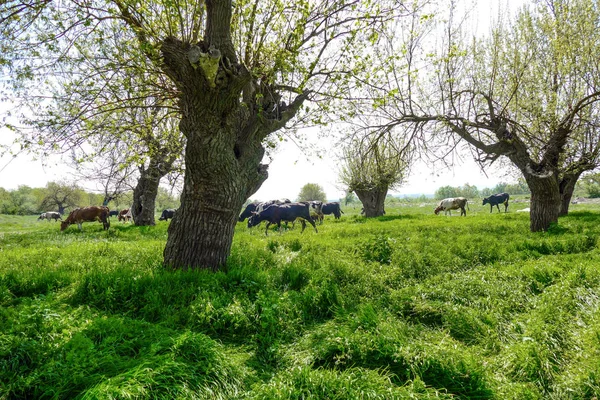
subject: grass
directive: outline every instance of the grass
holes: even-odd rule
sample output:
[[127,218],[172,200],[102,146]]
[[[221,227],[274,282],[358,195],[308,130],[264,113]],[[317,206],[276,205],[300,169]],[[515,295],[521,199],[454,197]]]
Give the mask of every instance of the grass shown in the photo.
[[317,233],[296,229],[264,236],[264,228],[248,230],[243,223],[238,224],[229,263],[221,272],[164,270],[161,264],[168,223],[160,221],[156,227],[135,227],[114,222],[107,233],[100,224],[85,224],[83,233],[72,227],[59,233],[59,225],[26,217],[0,216],[0,399],[143,398],[170,399],[402,399],[406,398],[591,399],[600,396],[600,209],[588,204],[574,205],[570,214],[547,233],[530,233],[528,214],[513,212],[527,205],[515,203],[508,214],[491,213],[474,201],[466,218],[433,215],[434,204],[409,203],[386,209],[385,217],[367,220],[350,208],[339,222],[328,218]]

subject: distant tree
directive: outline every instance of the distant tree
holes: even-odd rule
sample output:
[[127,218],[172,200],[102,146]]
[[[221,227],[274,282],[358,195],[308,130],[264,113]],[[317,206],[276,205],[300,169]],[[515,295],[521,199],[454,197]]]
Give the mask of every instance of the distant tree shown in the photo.
[[342,200],[343,204],[346,205],[350,204],[355,203],[359,200],[353,192],[346,192],[344,197]]
[[67,208],[76,208],[82,201],[82,190],[75,183],[57,182],[49,182],[46,186],[46,195],[42,201],[41,205],[42,211],[56,210],[61,214],[63,214]]
[[9,191],[3,188],[0,188],[0,214],[12,214],[13,208],[12,200],[11,195]]
[[473,185],[469,185],[468,183],[464,183],[466,184],[458,188],[458,194],[460,197],[471,198],[478,197],[479,195],[479,191],[477,187]]
[[327,200],[326,195],[323,188],[319,184],[311,183],[307,183],[302,187],[298,196],[298,201],[320,201],[324,202]]
[[404,182],[409,170],[411,155],[410,148],[402,143],[391,140],[375,140],[374,136],[369,135],[351,141],[344,149],[339,178],[342,183],[347,186],[349,192],[355,192],[362,204],[365,217],[374,217],[383,215],[386,196],[389,189],[397,188]]
[[593,198],[600,198],[600,173],[592,173],[594,174],[589,174],[582,178],[580,182],[582,189],[584,190],[588,197]]
[[11,209],[9,214],[28,215],[35,214],[39,212],[36,198],[31,187],[25,185],[21,185],[15,190],[10,192],[11,202]]
[[166,209],[175,209],[179,208],[180,204],[179,200],[179,196],[174,196],[170,191],[163,187],[159,187],[158,192],[156,198],[156,210],[160,212],[161,210]]
[[458,188],[447,185],[448,186],[439,187],[441,188],[437,189],[434,195],[435,199],[441,200],[442,199],[456,197],[460,196],[459,195]]

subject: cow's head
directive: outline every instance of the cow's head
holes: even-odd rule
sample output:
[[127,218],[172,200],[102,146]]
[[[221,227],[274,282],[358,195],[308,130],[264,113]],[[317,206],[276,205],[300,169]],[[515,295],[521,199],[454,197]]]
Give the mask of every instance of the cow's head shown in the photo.
[[259,213],[253,211],[251,216],[248,219],[248,228],[251,228],[258,225],[261,221],[260,220]]
[[439,206],[435,208],[434,212],[437,216],[442,209],[443,211],[443,207],[441,206]]
[[66,221],[62,221],[61,223],[60,230],[63,231],[70,225],[70,223]]
[[483,201],[482,205],[485,205],[489,203],[490,198],[488,197],[484,198],[483,197]]

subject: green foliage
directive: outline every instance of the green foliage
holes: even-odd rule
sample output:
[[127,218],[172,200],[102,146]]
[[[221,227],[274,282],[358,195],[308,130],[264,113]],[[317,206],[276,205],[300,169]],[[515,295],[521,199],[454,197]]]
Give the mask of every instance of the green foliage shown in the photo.
[[238,223],[229,263],[222,272],[164,270],[161,265],[168,224],[146,227],[113,224],[108,234],[99,223],[84,223],[83,232],[75,230],[60,233],[57,224],[37,222],[36,216],[0,216],[0,397],[5,398],[298,398],[554,398],[567,399],[592,398],[600,395],[598,293],[600,285],[599,206],[575,204],[570,215],[561,219],[561,229],[535,234],[528,231],[528,216],[521,213],[489,214],[488,209],[474,204],[467,218],[433,216],[434,200],[425,208],[418,202],[394,202],[384,217],[365,219],[348,206],[341,221],[326,219],[316,235],[289,229],[274,239]]
[[297,201],[319,201],[326,202],[327,198],[323,188],[319,184],[311,183],[306,183],[301,189],[298,195]]
[[581,179],[578,183],[582,190],[586,193],[588,197],[593,198],[600,198],[600,173],[595,173],[593,174],[589,174],[581,178]]

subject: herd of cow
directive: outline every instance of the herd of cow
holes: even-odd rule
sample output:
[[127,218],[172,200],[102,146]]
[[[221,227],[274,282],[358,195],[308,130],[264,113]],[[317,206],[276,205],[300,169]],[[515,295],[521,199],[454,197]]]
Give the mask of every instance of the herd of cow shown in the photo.
[[[314,201],[292,202],[288,199],[254,202],[247,205],[238,218],[241,223],[248,218],[247,226],[249,228],[259,225],[262,221],[266,221],[265,235],[268,235],[269,225],[276,224],[281,231],[281,222],[291,222],[293,227],[297,219],[301,222],[303,232],[308,221],[318,233],[315,221],[323,223],[324,215],[332,215],[337,219],[341,218],[342,211],[339,202],[328,202]],[[72,210],[63,222],[60,213],[53,211],[42,213],[37,220],[61,220],[61,231],[65,230],[70,224],[77,224],[82,231],[82,223],[96,221],[101,222],[105,230],[109,230],[110,224],[109,216],[117,216],[119,221],[127,222],[132,220],[131,208],[118,211],[111,211],[105,206],[89,206]],[[442,210],[446,215],[451,214],[451,210],[460,210],[462,216],[466,216],[466,207],[468,210],[468,200],[462,196],[457,198],[447,198],[440,201],[434,212],[437,216]],[[503,204],[507,213],[509,197],[509,193],[498,193],[483,199],[483,205],[489,204],[492,213],[494,204],[500,213],[499,205]],[[168,220],[173,218],[177,209],[164,209],[159,220]]]

